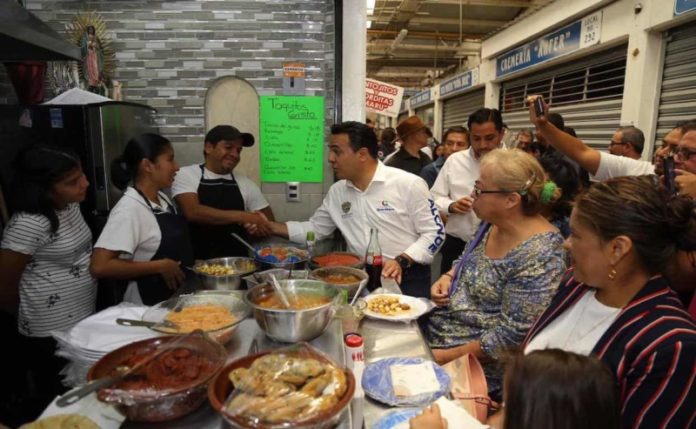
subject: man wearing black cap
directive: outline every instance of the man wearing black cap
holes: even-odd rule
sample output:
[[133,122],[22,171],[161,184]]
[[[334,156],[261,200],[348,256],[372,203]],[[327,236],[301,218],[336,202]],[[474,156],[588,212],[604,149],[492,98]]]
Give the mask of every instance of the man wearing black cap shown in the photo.
[[[239,162],[242,148],[253,146],[255,137],[248,133],[241,133],[237,128],[227,125],[218,125],[210,130],[205,137],[204,150],[205,160],[204,164],[187,166],[180,169],[176,176],[172,189],[172,194],[190,224],[195,259],[204,259],[229,256],[247,256],[247,250],[230,235],[234,232],[246,238],[246,232],[242,224],[256,224],[261,234],[268,233],[270,225],[266,219],[274,220],[272,210],[256,184],[246,177],[233,171]],[[264,216],[259,215],[256,211],[260,211]]]

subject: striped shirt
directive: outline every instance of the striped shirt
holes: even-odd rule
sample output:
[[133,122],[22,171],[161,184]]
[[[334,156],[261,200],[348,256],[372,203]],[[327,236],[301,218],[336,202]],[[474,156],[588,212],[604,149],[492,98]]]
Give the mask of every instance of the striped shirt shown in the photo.
[[6,229],[0,246],[4,249],[31,256],[19,282],[19,299],[18,330],[23,335],[33,337],[48,337],[52,331],[69,329],[82,319],[94,313],[96,300],[96,282],[89,273],[90,258],[92,250],[92,235],[79,210],[79,203],[69,205],[66,209],[56,211],[59,222],[59,229],[52,234],[49,220],[43,215],[19,212],[13,215]]
[[[624,307],[611,325],[594,346],[592,353],[604,362],[616,376],[620,393],[622,428],[640,429],[684,429],[694,427],[696,416],[696,326],[664,278],[656,277],[649,280],[640,292]],[[570,270],[550,305],[532,327],[523,344],[523,348],[561,314],[576,304],[581,297],[591,289],[584,284],[575,281]]]

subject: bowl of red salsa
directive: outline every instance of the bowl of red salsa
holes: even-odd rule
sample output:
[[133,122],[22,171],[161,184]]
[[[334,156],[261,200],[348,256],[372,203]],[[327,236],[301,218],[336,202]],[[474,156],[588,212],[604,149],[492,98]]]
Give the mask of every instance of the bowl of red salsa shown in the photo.
[[310,268],[312,269],[342,266],[356,268],[360,269],[364,267],[364,258],[354,253],[348,252],[342,252],[336,251],[313,257],[309,262]]

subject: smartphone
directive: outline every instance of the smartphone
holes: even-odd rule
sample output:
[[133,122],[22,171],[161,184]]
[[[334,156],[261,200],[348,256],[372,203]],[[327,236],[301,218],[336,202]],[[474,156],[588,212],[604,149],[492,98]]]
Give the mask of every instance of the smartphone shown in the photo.
[[663,169],[664,179],[665,185],[670,193],[671,194],[676,194],[677,190],[675,184],[675,170],[674,159],[671,157],[667,157],[663,159]]
[[543,97],[542,96],[538,96],[538,97],[534,99],[534,103],[535,113],[537,117],[545,116],[544,115]]

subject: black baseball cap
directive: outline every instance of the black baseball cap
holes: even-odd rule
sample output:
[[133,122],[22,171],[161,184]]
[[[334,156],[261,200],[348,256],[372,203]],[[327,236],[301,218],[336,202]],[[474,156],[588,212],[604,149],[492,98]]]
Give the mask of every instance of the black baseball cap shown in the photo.
[[216,144],[222,140],[235,140],[242,139],[244,147],[254,146],[255,140],[252,134],[240,132],[237,128],[229,125],[218,125],[209,130],[205,137],[205,142]]

